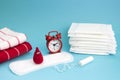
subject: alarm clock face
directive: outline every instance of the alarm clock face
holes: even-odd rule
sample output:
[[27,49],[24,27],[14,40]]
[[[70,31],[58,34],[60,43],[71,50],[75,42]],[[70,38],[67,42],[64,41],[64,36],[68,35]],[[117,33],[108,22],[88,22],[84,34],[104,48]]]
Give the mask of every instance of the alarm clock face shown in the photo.
[[50,51],[50,52],[54,53],[55,52],[59,52],[60,51],[62,47],[62,43],[61,40],[55,39],[53,40],[51,40],[48,44],[48,48]]

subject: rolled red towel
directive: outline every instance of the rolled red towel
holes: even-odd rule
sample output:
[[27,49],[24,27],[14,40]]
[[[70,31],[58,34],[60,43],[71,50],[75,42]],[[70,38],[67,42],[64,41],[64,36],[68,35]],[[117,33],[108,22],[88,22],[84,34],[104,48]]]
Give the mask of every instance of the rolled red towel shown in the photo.
[[5,50],[1,50],[0,53],[0,63],[4,62],[19,56],[24,54],[28,52],[32,49],[32,45],[31,47],[30,43],[26,42],[23,43],[16,46]]

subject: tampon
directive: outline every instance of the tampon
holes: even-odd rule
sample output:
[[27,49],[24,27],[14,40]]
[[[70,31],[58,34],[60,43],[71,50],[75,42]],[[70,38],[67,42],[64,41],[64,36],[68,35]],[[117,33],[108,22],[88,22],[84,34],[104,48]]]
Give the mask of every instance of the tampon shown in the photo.
[[90,56],[82,60],[81,59],[79,63],[82,67],[83,66],[93,61],[94,60],[93,56]]

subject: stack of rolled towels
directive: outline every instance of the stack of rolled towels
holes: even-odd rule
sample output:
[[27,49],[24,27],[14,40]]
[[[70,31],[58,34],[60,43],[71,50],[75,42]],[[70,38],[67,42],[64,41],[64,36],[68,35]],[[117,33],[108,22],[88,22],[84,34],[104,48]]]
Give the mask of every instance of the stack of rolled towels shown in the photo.
[[23,33],[16,32],[10,29],[5,27],[5,28],[0,29],[0,63],[2,63],[9,60],[24,54],[30,51],[32,48],[31,44],[28,42],[26,42],[27,38],[25,34]]
[[116,54],[116,50],[117,44],[116,45],[115,35],[112,29],[112,25],[110,24],[98,24],[94,23],[96,24],[92,23],[72,23],[72,24],[69,30],[68,31],[68,37],[70,37],[69,40],[70,47],[70,51],[76,53],[91,54],[103,55]]

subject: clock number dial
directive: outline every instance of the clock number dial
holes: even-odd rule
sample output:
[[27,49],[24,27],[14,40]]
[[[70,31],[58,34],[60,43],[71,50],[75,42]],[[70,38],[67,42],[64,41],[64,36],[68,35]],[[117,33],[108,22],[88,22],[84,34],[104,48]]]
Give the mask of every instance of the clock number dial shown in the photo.
[[52,52],[58,52],[61,48],[62,44],[60,40],[51,40],[48,45],[49,50]]

